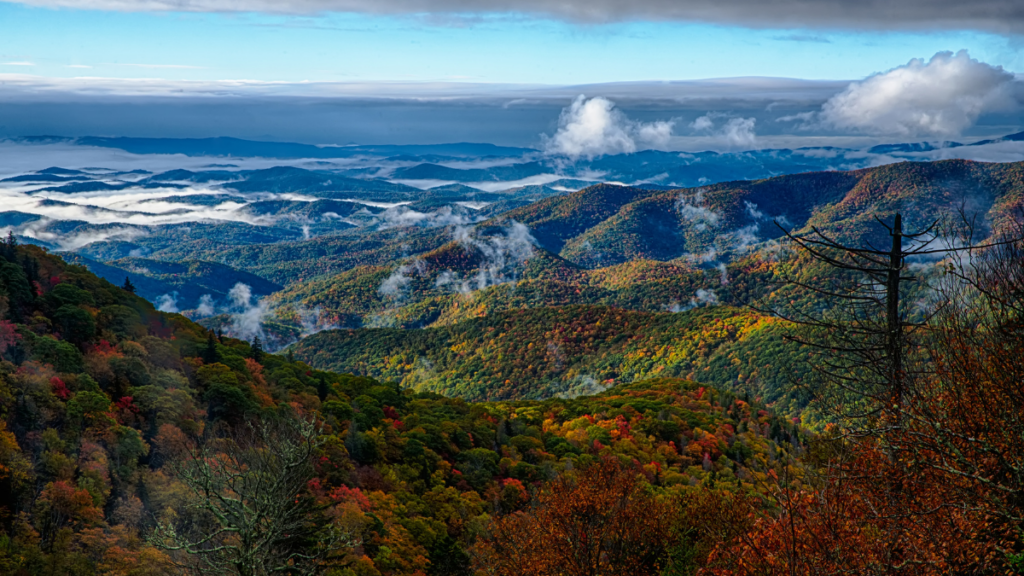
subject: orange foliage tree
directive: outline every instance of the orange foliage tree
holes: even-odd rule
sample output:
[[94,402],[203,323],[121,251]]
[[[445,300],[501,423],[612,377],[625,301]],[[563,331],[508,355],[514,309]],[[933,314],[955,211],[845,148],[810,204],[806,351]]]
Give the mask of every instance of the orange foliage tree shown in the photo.
[[938,308],[927,326],[919,351],[927,360],[927,368],[903,380],[899,397],[884,405],[884,417],[867,423],[854,420],[819,441],[821,476],[808,487],[797,487],[777,475],[773,505],[751,510],[752,529],[717,545],[704,572],[718,576],[745,574],[1018,574],[1024,562],[1021,526],[1024,521],[1024,348],[1024,246],[1019,242],[1002,242],[981,253],[953,257],[931,296]]
[[672,539],[671,507],[655,498],[646,490],[637,470],[620,465],[617,460],[607,458],[596,464],[557,477],[539,493],[527,509],[495,517],[490,525],[490,532],[477,547],[478,570],[497,576],[640,576],[658,574],[666,564]]
[[892,458],[888,447],[874,440],[848,441],[836,435],[822,440],[817,450],[829,450],[819,477],[811,479],[812,486],[794,487],[792,480],[771,470],[770,499],[762,503],[747,502],[748,530],[722,537],[710,555],[702,574],[718,576],[826,575],[845,574],[878,575],[987,574],[1002,561],[986,541],[978,540],[978,529],[986,523],[985,515],[948,501],[935,477],[913,469],[909,462]]

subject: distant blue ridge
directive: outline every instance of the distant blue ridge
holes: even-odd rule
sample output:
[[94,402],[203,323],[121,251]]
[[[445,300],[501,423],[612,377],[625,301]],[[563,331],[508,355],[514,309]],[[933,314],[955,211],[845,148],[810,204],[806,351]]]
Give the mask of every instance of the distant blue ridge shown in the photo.
[[374,155],[387,156],[410,155],[420,156],[428,154],[460,157],[517,156],[537,152],[533,149],[501,146],[482,143],[461,143],[418,145],[365,145],[334,147],[324,147],[298,143],[253,141],[227,137],[192,139],[161,138],[101,137],[92,136],[73,138],[54,136],[30,136],[14,139],[22,142],[39,144],[63,142],[81,145],[120,149],[134,154],[182,154],[188,156],[240,157],[261,157],[287,159],[310,158],[346,158],[362,155]]

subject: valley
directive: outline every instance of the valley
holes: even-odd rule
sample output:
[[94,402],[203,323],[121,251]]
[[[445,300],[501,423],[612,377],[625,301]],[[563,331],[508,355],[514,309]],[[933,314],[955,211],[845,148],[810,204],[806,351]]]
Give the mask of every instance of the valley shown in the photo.
[[[734,556],[775,548],[749,536],[817,541],[834,529],[818,498],[836,498],[855,511],[837,529],[862,535],[830,541],[846,555],[885,556],[889,532],[864,507],[888,503],[883,480],[900,474],[869,440],[843,440],[819,341],[793,341],[799,327],[781,315],[812,316],[829,311],[828,297],[807,287],[825,281],[865,282],[834,270],[786,237],[819,234],[856,246],[883,245],[889,238],[883,223],[902,213],[907,231],[939,226],[905,246],[957,247],[1012,233],[1024,208],[1024,164],[949,160],[896,163],[848,171],[819,171],[690,187],[631,185],[569,178],[490,191],[453,182],[423,190],[397,182],[297,167],[108,174],[54,168],[12,178],[4,189],[14,209],[0,215],[12,232],[0,249],[0,508],[23,511],[5,523],[14,536],[0,541],[0,566],[20,574],[46,574],[44,566],[82,566],[82,573],[169,576],[196,562],[180,549],[213,537],[225,547],[187,553],[217,559],[237,541],[218,529],[267,537],[269,528],[247,526],[224,512],[238,494],[248,502],[267,501],[263,527],[290,524],[305,540],[274,536],[259,556],[269,562],[291,553],[288,566],[333,567],[340,576],[478,575],[482,565],[545,551],[547,545],[508,550],[502,523],[519,522],[508,539],[540,529],[562,498],[618,498],[613,491],[626,490],[627,504],[585,508],[570,518],[586,525],[612,512],[652,531],[638,537],[652,552],[645,573],[730,569]],[[912,322],[942,311],[949,278],[978,265],[1012,280],[1021,260],[1013,248],[995,260],[910,257],[900,311]],[[1012,422],[1014,383],[995,375],[983,394],[966,378],[967,404],[997,394],[1005,422]],[[983,353],[992,346],[949,346],[939,330],[918,345],[937,359]],[[961,547],[936,549],[913,539],[914,556],[954,563]],[[906,505],[924,519],[940,489],[925,484]],[[912,410],[948,400],[925,380],[908,413],[932,423]],[[789,489],[802,495],[800,530],[785,525]],[[1012,282],[987,285],[996,302],[1018,303]],[[846,411],[872,407],[873,398],[840,391]],[[1014,375],[1014,352],[1006,368],[988,372],[989,357],[977,359],[983,373]],[[973,221],[973,238],[959,239],[961,213]],[[977,537],[968,549],[990,551],[991,539]],[[935,522],[973,522],[956,512]],[[979,338],[1002,338],[1001,329],[981,331]],[[993,346],[1014,350],[1012,334]],[[965,312],[981,296],[956,301]],[[838,479],[860,482],[851,492]],[[945,321],[957,338],[965,329]]]
[[[41,243],[116,284],[130,276],[139,293],[164,310],[180,313],[232,336],[252,341],[258,335],[270,350],[287,349],[314,367],[396,381],[405,387],[475,400],[539,399],[600,390],[617,383],[667,376],[690,378],[757,397],[792,417],[808,411],[805,372],[793,348],[782,349],[778,321],[762,312],[782,300],[813,307],[813,296],[786,287],[786,279],[811,278],[818,271],[784,242],[784,231],[822,230],[841,241],[862,244],[880,241],[875,221],[902,210],[910,228],[922,228],[963,208],[978,220],[983,237],[1005,225],[1024,204],[1023,165],[950,160],[928,163],[905,162],[851,171],[829,171],[709,184],[695,188],[597,183],[567,178],[492,192],[455,182],[423,190],[399,182],[421,178],[475,182],[535,176],[546,169],[540,162],[473,169],[463,178],[456,168],[428,171],[425,163],[397,170],[390,179],[344,176],[345,171],[281,167],[245,171],[226,167],[144,174],[139,171],[109,174],[55,168],[7,180],[42,186],[27,193],[45,210],[64,197],[59,209],[88,215],[89,220],[59,220],[60,216],[7,211],[0,216],[25,241]],[[650,160],[638,154],[630,165]]]

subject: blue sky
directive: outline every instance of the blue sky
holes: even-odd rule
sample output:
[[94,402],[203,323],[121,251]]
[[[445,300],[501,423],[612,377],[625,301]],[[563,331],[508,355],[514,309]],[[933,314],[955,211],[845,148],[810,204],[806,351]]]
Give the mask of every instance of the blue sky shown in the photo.
[[260,14],[126,12],[43,8],[0,2],[0,74],[25,74],[55,78],[94,76],[109,78],[160,78],[174,80],[205,80],[244,79],[291,82],[312,81],[439,81],[565,85],[622,81],[673,80],[746,76],[772,76],[812,79],[856,79],[946,50],[968,49],[973,58],[1014,71],[1024,71],[1024,54],[1018,37],[973,31],[896,32],[813,30],[752,30],[739,27],[679,22],[640,22],[594,25],[503,15],[461,19],[355,14],[328,14],[316,16],[276,16]]
[[537,147],[549,145],[559,133],[569,148],[591,142],[629,142],[631,147],[687,150],[869,144],[875,142],[994,138],[1024,130],[1024,6],[1017,0],[965,3],[960,0],[677,0],[175,0],[0,0],[0,138],[33,135],[175,137],[225,136],[328,144],[478,142]]

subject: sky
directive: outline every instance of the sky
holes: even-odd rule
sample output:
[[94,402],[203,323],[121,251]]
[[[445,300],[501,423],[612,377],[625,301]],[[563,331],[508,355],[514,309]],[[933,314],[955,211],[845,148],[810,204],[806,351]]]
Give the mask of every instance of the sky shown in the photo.
[[363,143],[430,143],[468,140],[537,147],[556,145],[568,115],[583,114],[618,128],[638,145],[684,149],[698,142],[721,147],[809,142],[909,141],[992,137],[1022,130],[1020,72],[1024,72],[1024,8],[1019,0],[908,0],[904,2],[829,0],[563,0],[29,0],[0,3],[0,137],[46,134],[169,137],[231,136],[328,144]]
[[286,14],[87,10],[0,2],[0,67],[6,72],[65,78],[88,76],[208,81],[234,79],[288,82],[442,81],[561,85],[660,80],[687,80],[724,77],[761,76],[813,79],[857,79],[939,51],[967,49],[975,58],[1013,70],[1024,70],[1024,51],[1018,37],[982,30],[907,30],[819,28],[748,28],[731,24],[684,21],[630,21],[603,23],[560,21],[547,18],[493,14],[461,18],[407,14],[386,15],[352,13]]

